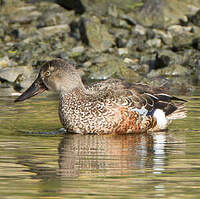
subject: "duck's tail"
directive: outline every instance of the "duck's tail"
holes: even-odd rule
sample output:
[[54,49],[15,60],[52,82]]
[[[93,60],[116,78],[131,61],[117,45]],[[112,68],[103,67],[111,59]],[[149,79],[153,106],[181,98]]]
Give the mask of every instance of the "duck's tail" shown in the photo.
[[177,119],[182,119],[186,117],[186,112],[184,103],[180,102],[181,103],[176,103],[176,107],[177,109],[173,112],[170,114],[166,116],[168,120],[171,120],[169,121]]
[[160,103],[160,104],[159,108],[155,109],[153,116],[156,120],[156,125],[153,129],[153,131],[165,130],[171,122],[173,120],[178,119],[182,119],[186,117],[186,112],[184,102],[186,101],[182,102],[166,103],[165,105]]

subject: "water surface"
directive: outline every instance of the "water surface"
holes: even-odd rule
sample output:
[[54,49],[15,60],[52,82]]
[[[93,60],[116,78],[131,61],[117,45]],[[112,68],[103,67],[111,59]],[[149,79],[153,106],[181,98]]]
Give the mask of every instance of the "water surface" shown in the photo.
[[[64,135],[52,133],[62,127],[58,119],[57,110],[58,101],[54,96],[50,96],[48,99],[44,96],[39,96],[21,103],[13,104],[14,98],[8,97],[0,97],[0,192],[1,198],[7,199],[8,198],[30,199],[41,198],[54,198],[58,199],[65,198],[171,198],[199,198],[200,194],[200,96],[184,97],[189,101],[187,104],[188,117],[182,120],[176,120],[171,124],[168,132],[161,132],[150,134],[136,135],[114,136],[81,135],[71,134]],[[48,134],[45,132],[52,132]]]

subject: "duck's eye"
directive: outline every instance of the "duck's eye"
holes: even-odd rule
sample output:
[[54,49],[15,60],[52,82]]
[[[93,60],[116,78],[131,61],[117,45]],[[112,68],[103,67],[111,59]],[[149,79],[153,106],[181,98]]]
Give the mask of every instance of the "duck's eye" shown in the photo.
[[46,71],[44,75],[45,75],[45,77],[51,76],[49,75],[51,74],[50,71]]

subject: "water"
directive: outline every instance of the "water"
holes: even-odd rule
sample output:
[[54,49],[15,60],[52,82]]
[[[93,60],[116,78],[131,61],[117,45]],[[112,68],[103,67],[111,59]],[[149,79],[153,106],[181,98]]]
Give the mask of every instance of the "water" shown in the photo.
[[57,106],[58,102],[54,96],[50,96],[48,99],[44,96],[39,96],[21,103],[13,104],[14,98],[6,97],[0,97],[0,197],[5,199],[12,198],[18,199],[53,198],[59,199],[68,198],[167,198],[171,199],[176,198],[200,198],[200,97],[196,96],[185,98],[190,101],[187,103],[188,117],[182,120],[174,121],[170,127],[168,132],[162,132],[146,135],[105,136],[87,135],[78,135],[48,134],[44,132],[57,131],[61,126],[57,114]]

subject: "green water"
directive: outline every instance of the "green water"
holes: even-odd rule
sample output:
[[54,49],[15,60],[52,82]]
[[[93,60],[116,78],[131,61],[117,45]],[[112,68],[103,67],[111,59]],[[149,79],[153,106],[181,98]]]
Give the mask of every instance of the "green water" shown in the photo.
[[88,135],[60,135],[48,134],[44,133],[58,130],[61,126],[57,114],[57,101],[53,95],[47,99],[45,96],[39,96],[21,103],[13,103],[14,98],[8,97],[0,97],[0,198],[7,199],[35,199],[46,198],[50,199],[77,198],[170,198],[200,198],[200,97],[197,96],[185,98],[190,101],[187,103],[188,117],[182,120],[178,120],[171,124],[168,132],[163,132],[147,135],[104,136]]

